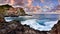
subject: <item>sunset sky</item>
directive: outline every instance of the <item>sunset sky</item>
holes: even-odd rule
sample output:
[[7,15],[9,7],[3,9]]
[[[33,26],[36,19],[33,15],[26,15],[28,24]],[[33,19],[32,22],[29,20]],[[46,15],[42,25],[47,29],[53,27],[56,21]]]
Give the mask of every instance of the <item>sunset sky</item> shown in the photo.
[[[48,11],[55,8],[56,6],[60,5],[60,0],[0,0],[0,5],[2,5],[2,4],[9,4],[13,6],[22,6],[22,7],[25,7],[25,6],[29,8],[31,8],[29,9],[30,10],[30,9],[33,10],[34,9],[35,11],[37,11],[37,6],[40,7],[40,12],[42,9],[43,11]],[[35,10],[34,8],[36,8]],[[33,8],[33,7],[35,7]],[[32,8],[32,9],[31,9]],[[48,8],[48,9],[47,9]]]
[[58,0],[0,0],[0,4],[9,2],[10,3],[12,4],[17,3],[18,5],[18,3],[22,4],[19,2],[27,2],[27,4],[32,4],[33,6],[37,6],[37,5],[41,6],[48,5],[48,6],[53,5],[55,6],[58,5]]

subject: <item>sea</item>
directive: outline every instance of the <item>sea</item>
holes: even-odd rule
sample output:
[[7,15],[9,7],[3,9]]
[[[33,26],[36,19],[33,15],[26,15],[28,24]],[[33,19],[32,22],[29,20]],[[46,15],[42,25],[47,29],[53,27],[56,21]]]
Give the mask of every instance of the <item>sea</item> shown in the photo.
[[26,16],[19,17],[21,16],[17,17],[5,17],[5,20],[8,22],[15,20],[20,21],[21,24],[24,25],[26,25],[24,24],[28,25],[32,28],[36,30],[43,31],[50,31],[55,24],[57,24],[57,23],[59,19],[60,14],[34,14],[30,17]]

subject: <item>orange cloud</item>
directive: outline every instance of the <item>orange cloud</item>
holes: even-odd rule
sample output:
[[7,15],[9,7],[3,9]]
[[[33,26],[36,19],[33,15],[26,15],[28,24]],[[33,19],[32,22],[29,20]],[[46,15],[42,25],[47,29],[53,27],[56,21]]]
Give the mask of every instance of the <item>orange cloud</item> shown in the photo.
[[27,0],[28,4],[26,5],[31,6],[32,4],[32,0]]
[[44,0],[39,0],[43,3],[44,3]]
[[11,5],[13,5],[15,1],[13,0],[10,1]]

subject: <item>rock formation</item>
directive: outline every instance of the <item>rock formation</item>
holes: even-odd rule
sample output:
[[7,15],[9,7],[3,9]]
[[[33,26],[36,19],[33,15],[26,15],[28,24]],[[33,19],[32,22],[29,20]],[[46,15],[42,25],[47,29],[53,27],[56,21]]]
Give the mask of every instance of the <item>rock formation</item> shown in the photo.
[[27,25],[23,25],[19,22],[14,21],[10,22],[6,22],[2,21],[5,23],[1,23],[0,21],[0,34],[47,34],[47,31],[41,31],[35,30],[31,28]]
[[0,5],[0,15],[4,15],[3,16],[5,15],[7,10],[11,7],[13,6],[7,5]]
[[4,16],[6,15],[11,16],[17,16],[21,15],[22,16],[27,15],[23,9],[24,8],[18,7],[20,8],[16,7],[18,8],[11,7],[13,6],[6,4],[8,5],[1,5],[0,8],[0,14]]
[[[60,19],[57,24],[55,24],[51,31],[47,32],[49,31],[41,31],[35,30],[31,28],[27,25],[23,25],[19,22],[17,21],[5,22],[4,17],[5,13],[3,12],[6,10],[10,10],[8,9],[12,7],[8,5],[2,5],[4,6],[0,6],[0,34],[60,34]],[[24,11],[21,7],[19,11],[23,14],[19,14],[23,16],[26,15],[28,14],[24,14],[26,13]],[[15,8],[14,9],[15,11]]]
[[47,31],[41,31],[35,30],[31,28],[27,25],[22,25],[20,22],[16,21],[7,22],[4,20],[4,16],[0,15],[0,34],[47,34]]
[[60,34],[60,19],[57,24],[56,23],[50,32],[52,34]]

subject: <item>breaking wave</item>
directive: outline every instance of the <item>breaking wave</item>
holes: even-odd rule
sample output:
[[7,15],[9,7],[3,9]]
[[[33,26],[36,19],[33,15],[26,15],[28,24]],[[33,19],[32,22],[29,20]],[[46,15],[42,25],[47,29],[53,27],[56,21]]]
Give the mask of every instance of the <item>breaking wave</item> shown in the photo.
[[53,26],[58,22],[58,20],[54,21],[40,20],[34,19],[29,19],[31,20],[21,21],[22,26],[23,25],[25,25],[25,24],[30,26],[32,28],[36,30],[45,31],[50,31]]

